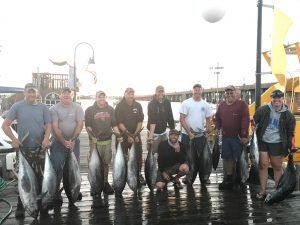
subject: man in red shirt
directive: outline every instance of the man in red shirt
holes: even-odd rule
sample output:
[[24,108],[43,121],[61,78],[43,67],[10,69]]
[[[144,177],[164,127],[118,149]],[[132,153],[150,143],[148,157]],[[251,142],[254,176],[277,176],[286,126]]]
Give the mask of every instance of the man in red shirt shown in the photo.
[[226,176],[223,182],[219,186],[220,190],[228,189],[232,189],[233,185],[233,180],[232,178],[234,166],[236,162],[239,158],[242,151],[242,145],[248,143],[248,131],[250,119],[249,114],[249,110],[247,105],[244,101],[236,99],[235,86],[230,85],[225,88],[225,101],[221,102],[217,110],[216,115],[216,134],[219,134],[220,130],[222,131],[222,151],[221,156],[224,161],[225,166]]

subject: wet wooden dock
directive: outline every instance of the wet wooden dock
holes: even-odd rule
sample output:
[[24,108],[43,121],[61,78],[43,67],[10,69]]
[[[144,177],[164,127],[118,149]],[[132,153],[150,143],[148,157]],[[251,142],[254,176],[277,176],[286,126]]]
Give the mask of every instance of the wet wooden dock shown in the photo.
[[[222,182],[223,177],[221,168],[219,168],[210,175],[211,184],[207,185],[207,190],[201,190],[199,181],[197,178],[192,188],[185,187],[180,190],[174,190],[173,186],[170,184],[167,192],[157,193],[151,193],[147,187],[143,187],[140,194],[136,197],[126,184],[122,197],[115,197],[115,195],[103,196],[99,203],[101,207],[93,209],[93,201],[89,193],[90,189],[87,177],[87,162],[88,142],[87,135],[84,131],[81,135],[81,168],[82,186],[81,190],[83,194],[82,200],[76,203],[77,209],[69,209],[67,197],[62,193],[64,202],[60,211],[49,211],[49,217],[44,218],[40,218],[36,221],[27,215],[24,220],[16,220],[14,216],[14,212],[16,205],[16,182],[14,182],[6,189],[0,193],[0,198],[4,198],[10,202],[13,208],[13,212],[3,224],[7,225],[26,224],[41,224],[45,225],[52,224],[54,225],[65,224],[71,225],[104,224],[192,224],[225,225],[262,224],[280,224],[284,225],[291,224],[298,224],[300,220],[300,202],[299,191],[295,191],[291,197],[281,202],[270,205],[266,205],[262,201],[255,199],[255,194],[259,186],[249,184],[245,190],[231,191],[218,191],[218,183]],[[8,210],[6,204],[0,202],[0,220]],[[274,184],[271,180],[268,184],[270,192]],[[111,169],[109,176],[111,183]],[[143,157],[146,158],[146,150]]]

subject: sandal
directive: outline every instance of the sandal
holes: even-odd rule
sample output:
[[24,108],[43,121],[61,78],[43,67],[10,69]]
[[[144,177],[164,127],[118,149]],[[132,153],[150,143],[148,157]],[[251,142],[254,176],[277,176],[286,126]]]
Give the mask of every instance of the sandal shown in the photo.
[[176,181],[178,182],[174,182],[174,187],[177,189],[182,189],[183,187],[180,181]]
[[265,193],[260,193],[260,192],[256,194],[256,199],[260,200],[264,200],[265,199],[267,194]]

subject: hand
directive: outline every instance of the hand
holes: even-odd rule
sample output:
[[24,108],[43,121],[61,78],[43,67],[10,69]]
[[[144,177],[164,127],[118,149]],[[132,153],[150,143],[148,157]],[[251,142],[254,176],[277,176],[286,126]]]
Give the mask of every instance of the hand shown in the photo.
[[169,181],[170,179],[169,175],[165,172],[162,172],[162,177],[163,175],[164,180]]
[[247,137],[244,137],[240,139],[240,142],[245,145],[248,144],[249,140]]
[[152,144],[153,143],[153,139],[149,137],[148,136],[147,143]]
[[44,138],[43,142],[42,143],[42,148],[45,149],[49,147],[50,146],[50,142],[49,138]]
[[215,135],[220,135],[220,130],[218,129],[215,130]]
[[190,140],[194,139],[195,137],[195,135],[191,132],[189,132],[188,135]]
[[130,136],[128,136],[128,143],[134,143],[134,138],[133,138]]
[[17,139],[15,138],[13,139],[11,144],[13,148],[18,149],[22,146],[22,143]]

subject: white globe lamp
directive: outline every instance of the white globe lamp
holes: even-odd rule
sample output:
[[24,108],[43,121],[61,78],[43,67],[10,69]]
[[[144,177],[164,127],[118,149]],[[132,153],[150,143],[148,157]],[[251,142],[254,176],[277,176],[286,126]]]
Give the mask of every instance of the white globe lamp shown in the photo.
[[224,2],[226,0],[201,0],[203,1],[202,12],[202,16],[207,22],[211,23],[215,23],[219,21],[224,17],[225,13],[225,9]]

